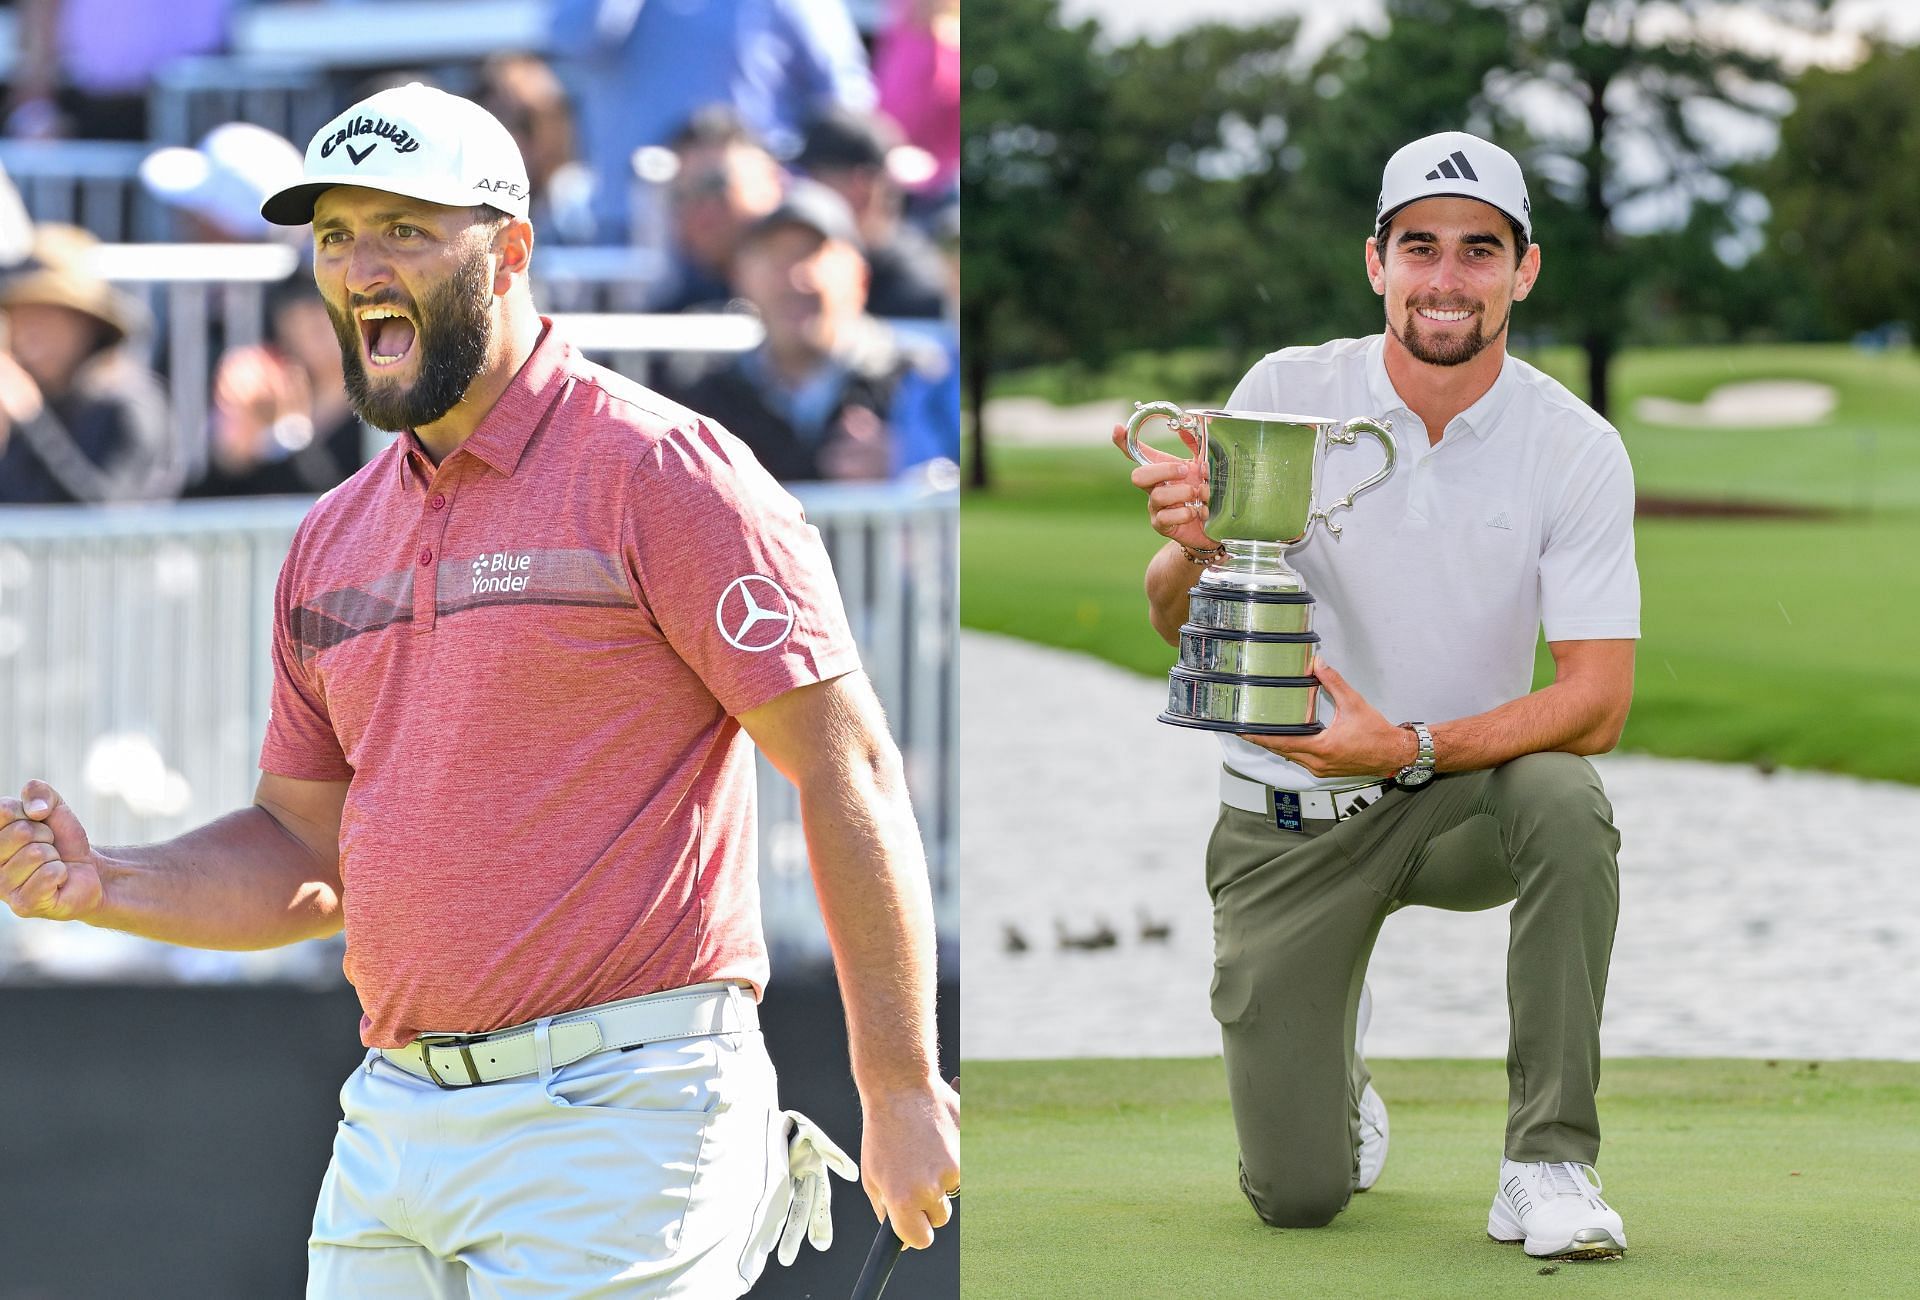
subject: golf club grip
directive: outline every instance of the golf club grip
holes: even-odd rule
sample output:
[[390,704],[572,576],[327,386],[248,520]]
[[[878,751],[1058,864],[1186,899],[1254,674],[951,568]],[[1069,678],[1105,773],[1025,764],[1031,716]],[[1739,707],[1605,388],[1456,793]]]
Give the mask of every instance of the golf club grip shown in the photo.
[[851,1300],[878,1300],[905,1245],[887,1221],[882,1223],[868,1251],[864,1265],[854,1288]]
[[[892,1271],[904,1248],[904,1241],[896,1234],[890,1219],[883,1219],[872,1243],[853,1291],[850,1300],[878,1300],[886,1286]],[[951,1087],[958,1089],[959,1080],[957,1075],[952,1081]],[[960,1189],[956,1186],[952,1195],[957,1197]]]

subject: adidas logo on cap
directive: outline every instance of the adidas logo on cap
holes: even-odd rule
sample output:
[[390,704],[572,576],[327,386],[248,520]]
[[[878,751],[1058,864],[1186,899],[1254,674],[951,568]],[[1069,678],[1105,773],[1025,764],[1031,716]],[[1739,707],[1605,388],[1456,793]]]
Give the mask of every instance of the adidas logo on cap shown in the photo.
[[1402,208],[1423,198],[1446,196],[1472,198],[1488,204],[1512,219],[1521,229],[1523,239],[1531,241],[1531,208],[1521,167],[1513,155],[1486,140],[1462,131],[1442,132],[1408,144],[1394,154],[1385,167],[1376,215],[1376,232]]
[[1479,177],[1474,171],[1465,155],[1456,149],[1448,158],[1444,159],[1432,170],[1425,174],[1425,179],[1436,180],[1443,177],[1451,179],[1465,179],[1471,181],[1478,181]]

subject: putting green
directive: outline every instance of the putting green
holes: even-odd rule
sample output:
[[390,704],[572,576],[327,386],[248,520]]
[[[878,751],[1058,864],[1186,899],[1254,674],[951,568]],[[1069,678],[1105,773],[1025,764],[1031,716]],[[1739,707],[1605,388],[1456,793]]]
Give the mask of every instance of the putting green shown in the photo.
[[967,1157],[962,1294],[982,1300],[1161,1300],[1309,1297],[1419,1298],[1600,1294],[1618,1297],[1886,1297],[1915,1294],[1916,1230],[1920,1215],[1920,1063],[1636,1059],[1608,1062],[1601,1092],[1606,1196],[1623,1213],[1631,1248],[1621,1261],[1550,1267],[1484,1237],[1505,1114],[1505,1071],[1489,1061],[1375,1061],[1375,1082],[1391,1108],[1392,1148],[1383,1178],[1324,1230],[1275,1230],[1258,1222],[1235,1186],[1235,1148],[1219,1060],[970,1062],[964,1065]]

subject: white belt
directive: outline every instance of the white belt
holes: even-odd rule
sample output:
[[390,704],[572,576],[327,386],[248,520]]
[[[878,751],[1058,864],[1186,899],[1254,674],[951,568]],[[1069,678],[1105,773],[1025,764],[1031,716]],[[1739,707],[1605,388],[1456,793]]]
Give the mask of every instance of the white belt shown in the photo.
[[[711,982],[596,1006],[550,1018],[546,1034],[551,1063],[556,1069],[601,1051],[673,1039],[758,1029],[757,1007],[749,990],[734,982]],[[424,1033],[404,1048],[381,1049],[387,1060],[416,1076],[448,1089],[490,1083],[538,1073],[537,1022],[480,1034]]]
[[1393,781],[1385,780],[1342,789],[1280,790],[1222,767],[1221,771],[1220,794],[1222,804],[1284,823],[1276,804],[1298,800],[1298,817],[1312,821],[1337,822],[1354,816],[1376,802],[1395,786]]

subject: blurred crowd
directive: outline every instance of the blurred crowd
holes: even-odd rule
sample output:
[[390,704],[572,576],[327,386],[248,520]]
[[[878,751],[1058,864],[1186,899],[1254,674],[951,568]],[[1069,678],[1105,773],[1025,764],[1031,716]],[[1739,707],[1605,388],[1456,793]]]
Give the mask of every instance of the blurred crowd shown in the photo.
[[[745,350],[651,351],[638,377],[726,425],[784,480],[947,478],[958,455],[959,0],[952,0],[764,0],[544,0],[544,41],[527,50],[464,60],[417,57],[397,40],[392,64],[332,68],[333,110],[381,86],[420,79],[481,101],[518,139],[532,179],[536,298],[542,293],[540,248],[648,254],[649,274],[585,306],[648,313],[750,313],[763,327]],[[186,496],[323,492],[354,472],[386,441],[349,410],[334,327],[310,277],[307,231],[292,232],[293,271],[258,297],[265,317],[249,339],[229,339],[231,286],[211,285],[213,307],[187,322],[155,307],[164,276],[129,276],[96,231],[35,216],[0,172],[0,504],[152,500]],[[162,144],[154,128],[158,79],[179,60],[232,58],[237,21],[294,9],[364,26],[379,12],[360,0],[171,0],[165,5],[106,0],[16,0],[4,147],[56,158],[102,140],[147,143],[128,186],[165,212],[165,240],[196,245],[288,243],[257,215],[261,198],[299,174],[304,145],[253,121],[226,121],[190,144]],[[205,330],[206,362],[191,379],[179,371],[177,329]],[[474,11],[464,0],[423,0],[458,25]]]

